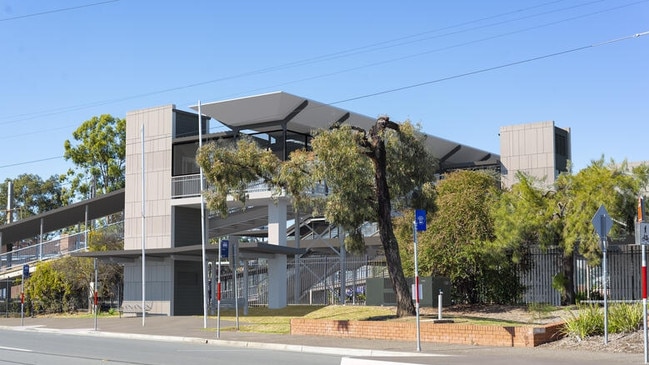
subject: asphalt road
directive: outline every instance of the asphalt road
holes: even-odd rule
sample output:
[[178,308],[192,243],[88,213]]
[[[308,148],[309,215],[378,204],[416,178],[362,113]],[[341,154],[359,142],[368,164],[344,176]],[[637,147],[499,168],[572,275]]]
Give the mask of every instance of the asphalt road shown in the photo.
[[321,365],[337,365],[341,363],[341,355],[315,354],[280,351],[272,349],[256,349],[222,346],[211,344],[133,340],[126,338],[114,338],[64,335],[53,333],[24,332],[0,330],[0,364],[45,364],[49,365],[114,364],[146,365],[185,364],[189,365],[218,364],[230,364],[235,365],[252,364],[275,365],[298,364]]
[[477,364],[483,365],[514,364],[542,365],[549,364],[585,365],[600,364],[643,364],[643,354],[614,352],[558,350],[549,348],[527,348],[493,347],[430,343],[422,343],[422,352],[415,351],[415,342],[388,341],[322,336],[301,336],[235,332],[225,332],[220,339],[215,339],[215,334],[202,328],[202,319],[198,317],[151,317],[144,327],[140,318],[112,318],[99,321],[99,330],[92,330],[92,320],[79,318],[68,319],[52,318],[28,318],[23,326],[20,319],[8,318],[0,321],[0,364],[134,364],[171,364],[190,365],[213,364],[242,365],[249,364],[272,365],[276,364],[343,365],[358,365],[433,364],[454,365]]

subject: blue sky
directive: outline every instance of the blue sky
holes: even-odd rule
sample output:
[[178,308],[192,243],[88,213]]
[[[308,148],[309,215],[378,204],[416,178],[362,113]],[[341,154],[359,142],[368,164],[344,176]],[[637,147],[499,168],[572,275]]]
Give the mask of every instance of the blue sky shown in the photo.
[[649,30],[649,0],[405,1],[172,1],[101,0],[35,1],[1,0],[0,5],[0,129],[0,181],[28,172],[45,178],[65,172],[70,165],[63,160],[63,143],[83,121],[105,113],[124,119],[127,111],[169,104],[188,111],[191,105],[281,90],[373,117],[386,114],[398,122],[407,119],[421,124],[425,132],[498,154],[500,126],[551,120],[572,130],[573,162],[577,170],[603,155],[608,159],[636,161],[649,160],[647,141],[649,110],[649,36],[626,38]]

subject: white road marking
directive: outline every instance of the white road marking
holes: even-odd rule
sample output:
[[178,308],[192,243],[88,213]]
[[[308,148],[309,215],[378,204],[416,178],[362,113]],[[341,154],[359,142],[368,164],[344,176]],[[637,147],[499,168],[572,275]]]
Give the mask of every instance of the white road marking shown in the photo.
[[32,350],[28,349],[20,348],[10,347],[0,346],[0,350],[18,351],[21,352],[32,352]]

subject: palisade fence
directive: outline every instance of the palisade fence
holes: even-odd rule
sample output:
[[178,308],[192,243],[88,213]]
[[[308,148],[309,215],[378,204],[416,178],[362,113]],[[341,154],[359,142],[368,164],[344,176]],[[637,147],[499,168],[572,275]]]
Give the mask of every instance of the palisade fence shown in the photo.
[[[323,256],[293,259],[288,261],[287,298],[289,304],[318,305],[341,304],[341,287],[344,292],[345,304],[365,304],[366,290],[366,278],[388,278],[385,257],[347,256],[343,263],[339,257]],[[519,280],[528,289],[520,299],[521,304],[538,303],[561,305],[561,294],[552,287],[553,277],[562,271],[562,253],[560,249],[548,249],[532,248],[531,253],[532,268],[527,271],[519,273]],[[611,300],[637,300],[641,298],[641,247],[632,245],[609,245],[607,261],[609,281],[607,297]],[[248,273],[245,277],[248,281],[248,292],[246,297],[243,271],[238,271],[238,298],[246,298],[250,306],[262,306],[268,304],[268,276],[267,265],[263,259],[256,262],[250,262]],[[600,300],[603,296],[604,290],[601,265],[589,266],[583,256],[575,255],[574,275],[575,291],[580,299]],[[222,298],[234,300],[234,287],[231,273],[224,273],[222,277]]]
[[[607,293],[608,299],[624,301],[641,299],[641,247],[636,245],[609,245],[607,251],[607,268],[608,280]],[[530,271],[520,273],[520,282],[526,286],[527,290],[522,299],[523,303],[547,303],[558,306],[561,302],[561,294],[552,287],[553,277],[562,271],[562,251],[556,248],[545,251],[538,248],[533,248],[531,253],[532,267]],[[604,293],[603,265],[589,266],[586,259],[580,255],[575,255],[574,264],[574,277],[575,291],[579,299],[602,300]]]
[[[343,262],[339,257],[324,256],[318,257],[296,258],[288,260],[287,281],[287,299],[289,304],[316,305],[325,305],[341,303],[341,287],[343,290],[345,303],[352,304],[365,304],[365,283],[367,278],[379,277],[383,278],[388,276],[384,257],[373,258],[368,256],[347,256]],[[237,271],[237,286],[239,298],[246,298],[249,306],[263,306],[268,304],[268,270],[266,260],[249,261],[247,275],[244,275],[241,269]],[[231,272],[222,274],[222,300],[235,301],[234,285]]]

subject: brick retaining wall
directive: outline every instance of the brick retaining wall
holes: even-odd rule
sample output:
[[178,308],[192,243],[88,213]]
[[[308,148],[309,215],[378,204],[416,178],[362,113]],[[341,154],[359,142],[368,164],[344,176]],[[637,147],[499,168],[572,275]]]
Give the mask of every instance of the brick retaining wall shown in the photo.
[[[563,323],[529,326],[509,326],[439,323],[424,321],[420,323],[420,339],[424,342],[429,342],[516,347],[533,347],[541,344],[559,339]],[[416,341],[416,323],[412,321],[405,322],[395,321],[351,321],[300,319],[291,319],[291,335],[333,336],[347,338],[359,338],[406,341]]]

